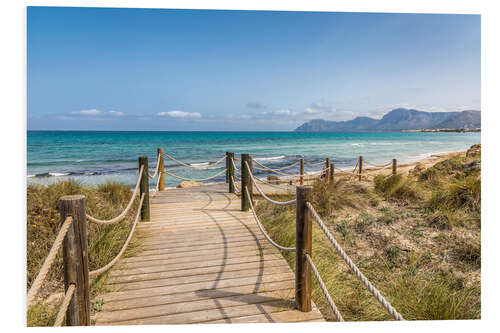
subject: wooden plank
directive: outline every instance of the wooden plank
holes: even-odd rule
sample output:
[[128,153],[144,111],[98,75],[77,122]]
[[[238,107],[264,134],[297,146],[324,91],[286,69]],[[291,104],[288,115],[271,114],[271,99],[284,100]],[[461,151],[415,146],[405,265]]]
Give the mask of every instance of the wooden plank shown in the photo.
[[166,270],[173,272],[177,270],[195,269],[209,267],[231,266],[243,263],[264,263],[270,261],[280,260],[283,262],[281,255],[269,255],[264,258],[257,256],[246,256],[234,258],[228,258],[222,262],[220,259],[212,260],[206,260],[195,262],[188,261],[184,263],[171,264],[165,265],[150,265],[133,268],[128,265],[122,265],[122,269],[118,266],[110,271],[109,276],[124,276],[134,274],[145,274],[149,273],[162,272]]
[[106,302],[103,306],[103,311],[119,311],[125,309],[131,309],[165,304],[180,303],[205,299],[213,299],[225,297],[233,295],[244,294],[250,294],[258,292],[265,292],[279,290],[291,290],[294,286],[294,280],[284,280],[286,281],[266,282],[259,284],[259,288],[256,290],[255,285],[251,284],[242,286],[212,289],[198,290],[177,294],[161,295],[157,295],[145,298],[138,298]]
[[106,282],[110,284],[138,281],[161,279],[163,279],[184,276],[196,276],[210,273],[229,272],[239,271],[251,269],[255,271],[266,270],[271,267],[279,266],[288,268],[288,265],[282,260],[269,260],[271,261],[251,262],[247,262],[231,265],[225,265],[213,266],[198,268],[193,268],[191,267],[187,269],[177,270],[170,270],[155,272],[150,272],[137,274],[117,275],[116,274],[109,276]]
[[257,291],[259,287],[259,283],[282,281],[290,280],[290,273],[283,273],[281,274],[276,274],[229,279],[218,281],[206,281],[175,286],[155,287],[129,291],[116,291],[110,292],[102,296],[102,297],[105,302],[119,300],[149,297],[157,295],[164,295],[188,292],[197,290],[210,289],[214,289],[247,285],[254,285]]
[[[267,292],[247,294],[231,294],[225,297],[199,300],[195,300],[188,302],[183,302],[150,306],[142,308],[135,308],[118,311],[106,312],[106,311],[98,313],[96,317],[103,323],[130,320],[144,319],[152,317],[167,316],[178,314],[189,314],[200,311],[208,311],[214,309],[224,312],[230,307],[248,304],[254,304],[291,299],[294,294],[293,289],[286,289]],[[316,317],[310,319],[318,319]]]
[[[317,311],[306,312],[302,312],[294,310],[286,310],[284,311],[276,312],[268,314],[261,314],[243,317],[231,318],[230,323],[267,323],[272,322],[276,323],[291,322],[302,322],[319,321],[324,322],[323,316]],[[227,319],[221,319],[212,321],[206,323],[218,324],[223,323],[227,323]]]
[[312,312],[297,312],[295,304],[295,276],[280,252],[266,241],[250,212],[241,212],[240,197],[222,192],[227,190],[226,183],[186,189],[167,190],[156,194],[151,201],[151,222],[140,222],[136,236],[143,245],[140,251],[130,257],[121,259],[109,273],[106,285],[113,290],[101,296],[104,302],[103,311],[96,314],[95,319],[98,325],[177,324],[199,323],[320,321],[324,319],[312,303]]
[[130,320],[118,321],[107,323],[102,323],[105,325],[109,324],[116,325],[147,325],[170,324],[186,324],[201,323],[221,319],[228,319],[229,323],[231,318],[265,313],[267,314],[280,311],[283,311],[292,307],[283,300],[274,301],[236,306],[224,308],[220,308],[168,315],[158,316],[154,317]]
[[220,272],[192,275],[175,277],[152,279],[148,279],[136,281],[129,281],[112,284],[108,283],[107,286],[112,285],[117,290],[121,291],[160,287],[185,284],[208,281],[212,281],[216,282],[224,280],[246,277],[258,277],[269,274],[278,274],[291,273],[288,266],[276,266],[274,267],[268,267],[265,271],[257,269],[251,269],[236,271],[224,271],[223,268]]

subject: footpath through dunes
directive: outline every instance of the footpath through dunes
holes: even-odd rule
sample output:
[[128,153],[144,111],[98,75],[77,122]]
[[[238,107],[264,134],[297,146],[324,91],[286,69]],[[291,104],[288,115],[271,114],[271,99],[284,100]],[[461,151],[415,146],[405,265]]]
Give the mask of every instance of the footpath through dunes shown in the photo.
[[259,229],[251,211],[241,211],[241,202],[239,196],[227,192],[227,184],[217,184],[181,189],[175,189],[158,192],[151,200],[151,221],[138,224],[136,237],[141,237],[142,251],[131,257],[121,259],[110,271],[106,283],[111,291],[101,296],[104,302],[102,310],[95,315],[95,325],[173,324],[206,323],[294,322],[325,321],[314,303],[310,312],[300,312],[295,305],[295,276],[280,252],[267,241]]

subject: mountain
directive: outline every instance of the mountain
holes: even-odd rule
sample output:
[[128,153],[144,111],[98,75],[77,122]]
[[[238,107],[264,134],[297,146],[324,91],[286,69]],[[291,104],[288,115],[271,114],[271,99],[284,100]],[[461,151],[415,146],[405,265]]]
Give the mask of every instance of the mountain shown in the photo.
[[386,114],[380,120],[367,117],[360,117],[347,121],[328,121],[321,119],[316,119],[306,122],[294,130],[298,132],[344,132],[367,131],[388,131],[411,130],[426,129],[449,128],[480,128],[481,120],[481,115],[480,111],[445,112],[427,112],[411,109],[398,108],[393,110]]

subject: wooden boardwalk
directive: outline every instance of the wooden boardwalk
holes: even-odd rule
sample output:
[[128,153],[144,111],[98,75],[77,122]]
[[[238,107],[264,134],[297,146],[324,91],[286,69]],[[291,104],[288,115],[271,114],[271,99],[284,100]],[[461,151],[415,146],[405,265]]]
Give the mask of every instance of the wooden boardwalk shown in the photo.
[[300,312],[295,309],[295,276],[280,252],[270,245],[260,231],[250,211],[244,213],[240,209],[240,199],[236,195],[227,193],[227,184],[220,184],[184,189],[176,189],[160,192],[151,199],[151,222],[139,222],[137,236],[142,238],[143,250],[135,256],[121,259],[109,273],[107,283],[112,291],[101,296],[104,301],[103,310],[95,315],[95,325],[132,325],[157,324],[283,322],[324,321],[323,317],[314,305],[312,312]]

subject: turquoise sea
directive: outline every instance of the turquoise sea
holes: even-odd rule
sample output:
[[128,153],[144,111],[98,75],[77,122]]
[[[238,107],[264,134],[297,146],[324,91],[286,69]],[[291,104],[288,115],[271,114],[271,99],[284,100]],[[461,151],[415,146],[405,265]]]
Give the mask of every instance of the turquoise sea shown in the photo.
[[[227,151],[233,151],[238,156],[242,153],[248,153],[264,164],[278,168],[292,163],[303,157],[310,162],[319,162],[328,156],[340,168],[352,168],[360,155],[372,163],[381,164],[389,162],[393,158],[397,158],[399,163],[412,162],[434,154],[465,150],[473,144],[480,143],[480,133],[405,133],[401,132],[367,133],[307,133],[285,132],[139,132],[55,131],[27,131],[27,183],[47,183],[72,178],[87,184],[96,184],[115,181],[131,186],[135,184],[139,156],[148,156],[151,173],[156,165],[156,152],[158,147],[162,147],[165,152],[186,163],[195,164],[218,161]],[[192,169],[175,165],[171,160],[166,160],[166,169],[173,173],[188,178],[206,178],[223,169],[224,164],[206,169]],[[180,181],[167,175],[166,182],[169,187],[177,185]],[[306,168],[307,173],[319,170],[320,166]],[[299,168],[291,168],[286,173],[297,173]],[[213,181],[224,181],[223,174]]]

